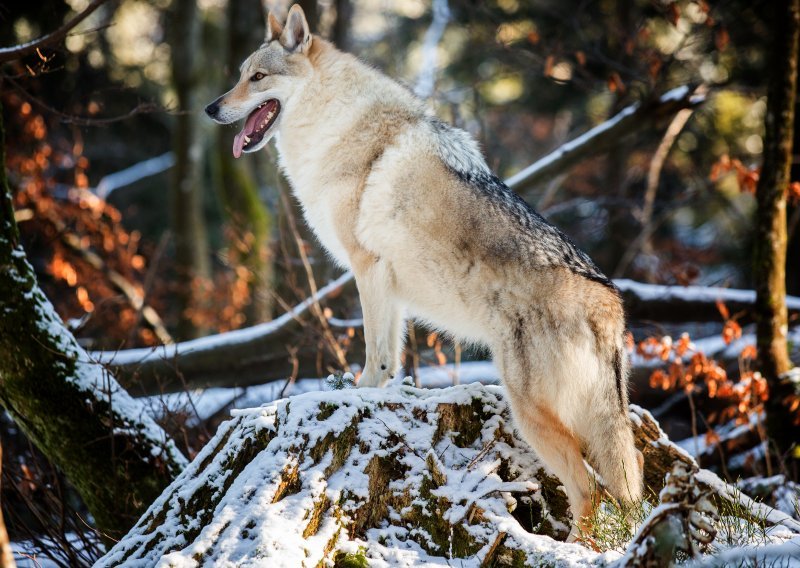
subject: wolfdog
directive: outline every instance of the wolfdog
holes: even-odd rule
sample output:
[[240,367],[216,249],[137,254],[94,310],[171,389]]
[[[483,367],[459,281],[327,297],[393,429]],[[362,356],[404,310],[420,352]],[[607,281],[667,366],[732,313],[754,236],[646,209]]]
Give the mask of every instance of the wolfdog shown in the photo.
[[590,527],[586,518],[596,504],[593,478],[582,459],[582,447],[612,496],[630,504],[642,495],[642,457],[634,445],[628,407],[624,312],[617,289],[565,235],[539,215],[492,173],[470,135],[433,117],[422,102],[405,87],[311,33],[301,7],[291,6],[284,26],[269,13],[265,42],[241,64],[238,84],[205,108],[208,115],[222,125],[246,119],[233,144],[233,156],[259,151],[275,135],[281,165],[312,229],[336,263],[353,270],[362,305],[367,358],[358,386],[381,387],[399,370],[405,312],[468,343],[489,346],[502,377],[518,431],[565,486],[574,521],[571,540]]

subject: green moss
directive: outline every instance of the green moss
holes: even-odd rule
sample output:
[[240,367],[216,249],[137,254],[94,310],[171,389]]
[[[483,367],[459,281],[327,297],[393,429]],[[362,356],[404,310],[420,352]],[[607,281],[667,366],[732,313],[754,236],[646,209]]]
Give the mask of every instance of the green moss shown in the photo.
[[334,568],[369,568],[369,562],[366,556],[366,550],[361,547],[357,553],[350,553],[338,552],[334,558]]
[[[274,434],[268,430],[253,431],[250,437],[245,438],[244,442],[225,457],[220,464],[220,470],[225,472],[226,476],[221,488],[212,487],[208,484],[201,485],[196,492],[191,495],[187,501],[179,500],[180,509],[179,514],[180,522],[185,528],[183,535],[187,542],[192,542],[211,521],[213,513],[217,505],[241,472],[254,458],[260,452],[268,445]],[[173,550],[165,550],[165,555]]]
[[431,547],[428,539],[416,537],[415,541],[424,549],[431,554],[436,555],[452,554],[454,558],[466,558],[474,555],[487,543],[476,540],[463,524],[459,523],[452,525],[444,519],[442,513],[451,507],[451,503],[442,497],[435,497],[431,492],[436,486],[435,482],[428,476],[424,476],[420,487],[419,498],[425,502],[426,506],[415,503],[411,506],[411,510],[404,517],[404,521],[426,532],[436,547]]

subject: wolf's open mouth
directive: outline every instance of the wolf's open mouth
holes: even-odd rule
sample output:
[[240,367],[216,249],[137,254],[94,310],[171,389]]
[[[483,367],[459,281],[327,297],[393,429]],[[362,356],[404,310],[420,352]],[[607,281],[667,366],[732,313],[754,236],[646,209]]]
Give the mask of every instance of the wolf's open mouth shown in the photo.
[[271,99],[259,105],[247,118],[243,129],[235,137],[233,145],[233,154],[235,158],[239,158],[244,150],[255,147],[263,138],[266,133],[276,120],[280,110],[280,103],[275,99]]

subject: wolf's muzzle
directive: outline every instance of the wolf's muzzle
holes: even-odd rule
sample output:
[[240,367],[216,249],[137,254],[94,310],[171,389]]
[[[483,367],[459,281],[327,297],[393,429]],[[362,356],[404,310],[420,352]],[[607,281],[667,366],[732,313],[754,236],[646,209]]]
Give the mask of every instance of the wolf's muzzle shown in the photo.
[[219,112],[220,104],[219,105],[220,99],[217,99],[204,108],[207,115],[211,118],[216,118],[217,113]]

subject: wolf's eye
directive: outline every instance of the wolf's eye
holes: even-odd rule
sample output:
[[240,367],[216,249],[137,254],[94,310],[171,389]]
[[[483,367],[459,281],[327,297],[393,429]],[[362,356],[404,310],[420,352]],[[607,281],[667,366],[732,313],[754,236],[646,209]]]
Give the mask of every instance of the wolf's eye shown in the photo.
[[265,76],[265,74],[260,72],[256,72],[250,79],[252,81],[258,81],[262,80]]

